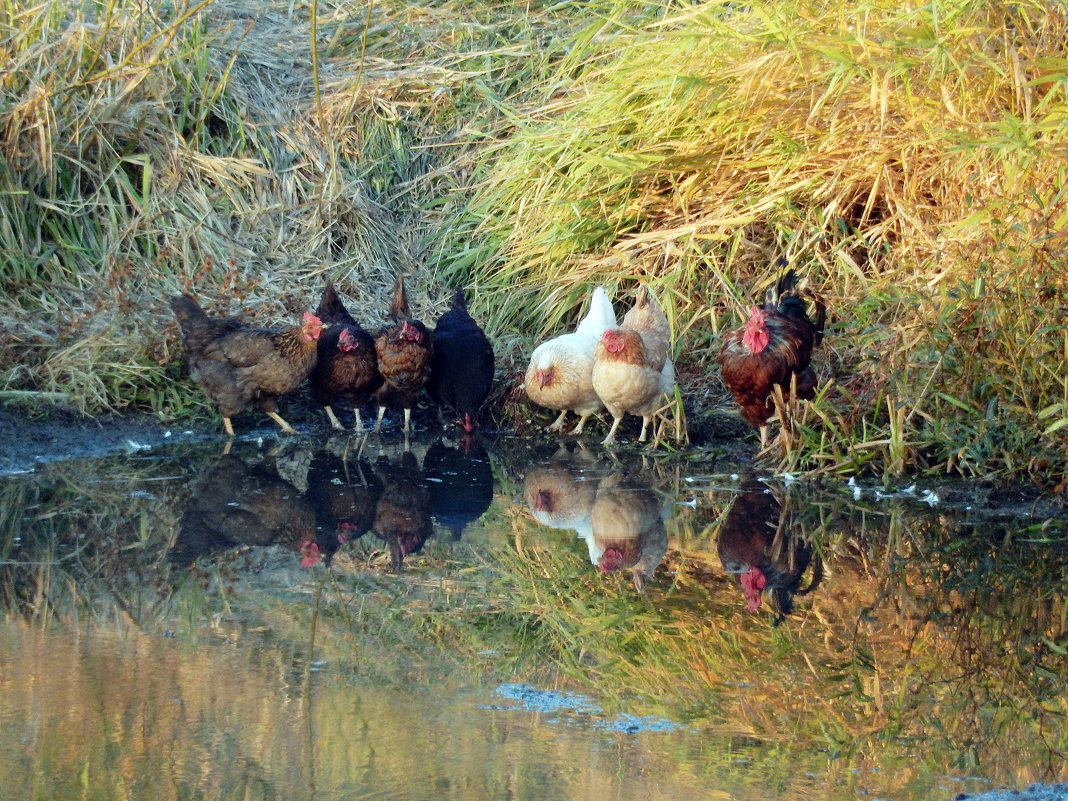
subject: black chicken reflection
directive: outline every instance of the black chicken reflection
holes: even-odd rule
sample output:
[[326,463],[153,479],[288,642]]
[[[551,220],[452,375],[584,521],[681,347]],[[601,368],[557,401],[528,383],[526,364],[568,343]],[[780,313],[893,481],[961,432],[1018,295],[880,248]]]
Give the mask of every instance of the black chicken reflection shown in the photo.
[[546,527],[573,530],[586,542],[591,562],[605,573],[631,569],[635,588],[644,592],[645,583],[667,553],[668,541],[665,520],[672,505],[662,505],[648,482],[637,475],[620,470],[607,472],[588,460],[565,456],[531,468],[524,479],[524,492],[528,508],[535,520]]
[[454,445],[439,439],[428,449],[423,459],[423,471],[429,495],[430,510],[435,521],[450,532],[453,540],[459,539],[466,527],[481,517],[489,508],[493,499],[494,482],[490,457],[479,437],[465,435]]
[[[795,596],[809,594],[819,585],[823,575],[822,560],[814,551],[811,541],[806,537],[795,519],[795,506],[786,490],[773,490],[757,480],[746,482],[741,494],[736,497],[724,520],[719,533],[717,550],[724,569],[741,585],[749,611],[756,612],[761,608],[763,594],[767,593],[776,624],[780,623],[793,609]],[[803,577],[811,563],[812,573],[808,585],[802,588]],[[778,497],[776,492],[782,492],[783,498]]]

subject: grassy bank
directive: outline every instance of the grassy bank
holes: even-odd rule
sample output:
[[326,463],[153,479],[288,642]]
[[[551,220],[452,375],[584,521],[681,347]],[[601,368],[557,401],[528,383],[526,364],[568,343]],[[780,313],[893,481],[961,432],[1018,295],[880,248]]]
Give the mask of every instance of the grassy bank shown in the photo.
[[[927,5],[763,2],[744,6],[661,2],[332,4],[318,9],[314,71],[310,5],[246,7],[230,0],[141,9],[123,0],[97,5],[55,1],[31,10],[8,6],[0,15],[0,143],[6,162],[0,173],[0,391],[36,402],[55,399],[84,410],[140,407],[175,416],[203,403],[183,375],[181,349],[164,298],[191,289],[215,309],[273,325],[313,306],[326,277],[335,279],[365,325],[380,321],[394,273],[408,271],[416,312],[435,318],[453,282],[471,285],[471,305],[498,345],[501,382],[510,382],[539,338],[572,322],[590,285],[607,284],[622,311],[637,280],[652,281],[671,317],[688,420],[706,439],[738,430],[714,360],[723,330],[738,325],[784,255],[830,303],[833,325],[816,363],[825,387],[815,403],[799,408],[777,458],[787,468],[898,473],[920,470],[1034,478],[1051,487],[1063,481],[1068,454],[1068,286],[1064,271],[1068,138],[1065,134],[1068,11],[1054,3],[947,2]],[[501,418],[513,422],[531,413],[506,403]]]

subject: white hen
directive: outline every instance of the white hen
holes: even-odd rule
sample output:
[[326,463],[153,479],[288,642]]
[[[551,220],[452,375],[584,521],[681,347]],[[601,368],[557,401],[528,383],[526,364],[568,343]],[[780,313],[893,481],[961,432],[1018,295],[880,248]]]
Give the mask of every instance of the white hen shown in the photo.
[[589,310],[574,332],[558,336],[539,345],[533,353],[525,375],[524,387],[533,404],[560,411],[560,416],[547,428],[552,431],[562,431],[567,412],[572,411],[579,415],[580,419],[572,434],[580,434],[588,417],[602,409],[603,405],[593,387],[592,376],[595,350],[603,332],[616,326],[614,310],[605,290],[599,287],[592,292]]

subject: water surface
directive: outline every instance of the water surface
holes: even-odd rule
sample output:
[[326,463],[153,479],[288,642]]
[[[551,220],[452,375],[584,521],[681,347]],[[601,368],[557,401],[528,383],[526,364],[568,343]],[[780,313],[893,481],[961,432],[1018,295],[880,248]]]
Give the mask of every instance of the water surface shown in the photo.
[[239,441],[226,453],[220,441],[195,442],[176,434],[171,445],[128,449],[104,459],[62,461],[3,478],[0,661],[0,786],[10,798],[457,798],[576,799],[633,797],[840,799],[864,796],[911,800],[1066,778],[1066,539],[1059,521],[986,518],[947,506],[928,490],[825,479],[817,484],[764,475],[703,453],[676,457],[595,450],[544,440],[367,442],[309,437]]

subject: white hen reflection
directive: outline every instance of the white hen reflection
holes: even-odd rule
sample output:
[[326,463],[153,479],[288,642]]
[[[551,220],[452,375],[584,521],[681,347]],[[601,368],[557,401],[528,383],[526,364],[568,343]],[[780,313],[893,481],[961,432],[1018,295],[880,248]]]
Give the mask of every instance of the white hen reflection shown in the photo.
[[672,504],[661,504],[648,483],[637,476],[617,471],[604,476],[585,467],[566,462],[554,461],[530,469],[525,480],[525,497],[533,518],[545,527],[573,530],[586,542],[591,562],[606,573],[630,568],[636,589],[644,593],[645,582],[666,554],[668,546],[667,530],[664,521],[670,516]]

